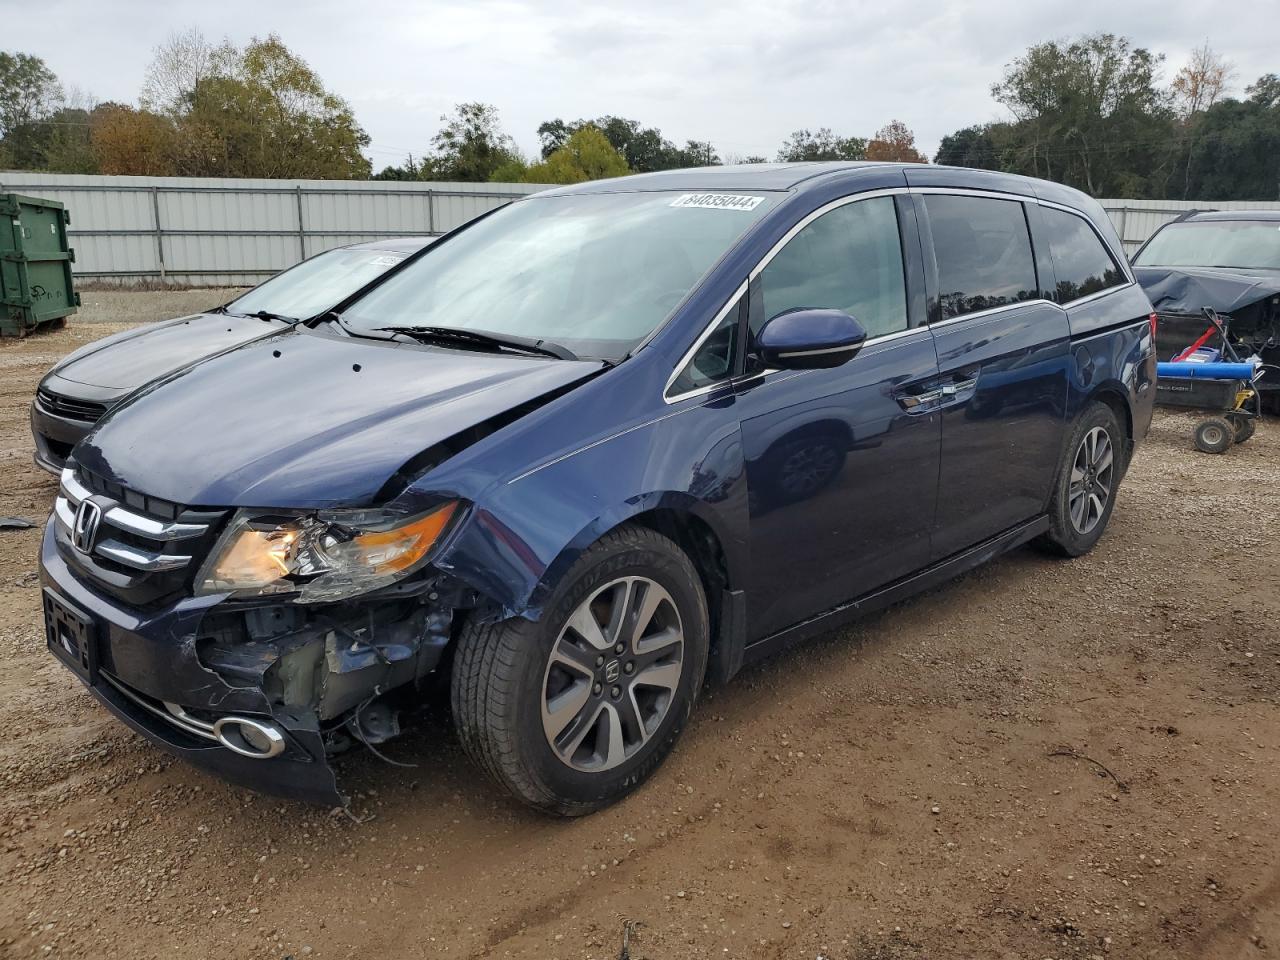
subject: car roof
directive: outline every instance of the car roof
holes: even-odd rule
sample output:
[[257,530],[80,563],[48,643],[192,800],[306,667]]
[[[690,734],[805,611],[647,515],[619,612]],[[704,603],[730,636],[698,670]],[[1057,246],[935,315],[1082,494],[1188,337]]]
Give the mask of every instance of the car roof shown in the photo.
[[1228,221],[1262,221],[1273,222],[1280,221],[1280,210],[1234,210],[1212,211],[1194,211],[1179,222]]
[[885,172],[899,170],[905,172],[905,185],[924,187],[954,187],[964,189],[981,189],[1039,198],[1069,206],[1095,219],[1103,216],[1101,207],[1084,193],[1057,183],[1003,172],[931,164],[865,161],[813,161],[809,162],[743,164],[692,168],[633,175],[554,188],[534,195],[541,196],[659,191],[768,191],[800,193],[823,189],[836,180],[853,186],[861,179],[884,181]]
[[807,162],[737,164],[679,169],[632,175],[571,185],[542,192],[540,196],[588,193],[683,190],[737,190],[786,191],[795,189],[806,181],[831,174],[895,165],[866,161],[815,161]]
[[422,236],[408,237],[387,238],[347,245],[345,249],[414,253],[433,242],[435,238]]

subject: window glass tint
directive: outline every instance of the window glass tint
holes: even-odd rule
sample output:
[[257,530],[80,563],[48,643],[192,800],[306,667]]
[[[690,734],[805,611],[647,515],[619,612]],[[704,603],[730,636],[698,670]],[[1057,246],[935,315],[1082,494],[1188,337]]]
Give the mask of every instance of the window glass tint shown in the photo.
[[736,303],[698,349],[668,390],[667,395],[672,397],[701,388],[728,378],[732,373],[740,327],[740,309]]
[[838,308],[856,317],[871,338],[907,328],[907,317],[904,272],[899,231],[893,198],[881,197],[846,204],[813,221],[788,242],[761,274],[764,309],[761,317],[751,319],[757,325],[781,313],[800,308]]
[[1190,221],[1169,225],[1158,232],[1134,260],[1134,265],[1179,267],[1192,266],[1280,269],[1280,221]]
[[1041,210],[1048,232],[1057,280],[1056,298],[1059,303],[1066,303],[1123,283],[1125,278],[1097,235],[1084,219],[1072,214],[1046,207]]
[[944,319],[1036,298],[1038,294],[1032,251],[1024,213],[1020,202],[978,197],[943,195],[927,195],[925,199],[938,270],[939,295]]

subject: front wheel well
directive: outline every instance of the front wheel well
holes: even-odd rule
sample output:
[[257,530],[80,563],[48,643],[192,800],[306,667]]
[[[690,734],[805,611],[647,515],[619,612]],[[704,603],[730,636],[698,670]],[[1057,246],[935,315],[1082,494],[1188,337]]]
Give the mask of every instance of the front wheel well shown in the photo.
[[694,514],[668,508],[655,508],[629,518],[627,522],[647,527],[675,542],[687,555],[697,571],[707,603],[710,647],[708,662],[712,670],[726,653],[723,646],[730,639],[722,634],[724,612],[721,597],[731,587],[728,563],[719,538],[709,524]]
[[629,518],[627,522],[647,527],[675,542],[689,557],[698,571],[710,606],[719,592],[730,585],[727,561],[719,539],[710,525],[694,514],[667,508],[656,508]]

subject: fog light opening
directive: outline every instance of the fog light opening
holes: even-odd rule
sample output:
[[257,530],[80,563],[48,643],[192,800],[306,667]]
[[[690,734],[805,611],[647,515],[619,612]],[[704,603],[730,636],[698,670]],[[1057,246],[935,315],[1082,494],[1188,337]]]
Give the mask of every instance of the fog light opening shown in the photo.
[[213,733],[221,744],[237,754],[257,759],[266,759],[276,756],[283,751],[285,743],[282,732],[272,724],[244,717],[221,717],[213,726]]

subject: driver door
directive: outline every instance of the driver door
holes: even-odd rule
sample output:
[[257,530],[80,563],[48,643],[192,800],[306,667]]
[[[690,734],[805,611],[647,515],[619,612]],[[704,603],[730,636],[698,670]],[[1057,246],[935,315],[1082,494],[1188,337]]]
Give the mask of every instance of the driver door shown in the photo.
[[747,595],[749,643],[874,589],[928,564],[939,471],[940,424],[935,410],[917,397],[938,374],[933,338],[924,323],[923,270],[911,198],[879,196],[842,203],[808,223],[751,279],[748,325],[752,338],[771,317],[796,308],[837,308],[852,314],[869,333],[861,352],[842,366],[825,370],[749,372],[736,386],[749,495],[751,564]]

